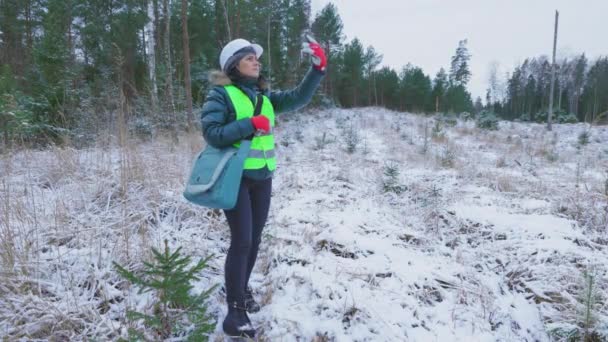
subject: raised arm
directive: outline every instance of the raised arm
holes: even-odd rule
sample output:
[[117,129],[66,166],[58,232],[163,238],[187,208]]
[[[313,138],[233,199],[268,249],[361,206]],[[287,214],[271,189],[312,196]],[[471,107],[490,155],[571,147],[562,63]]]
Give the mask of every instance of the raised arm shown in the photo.
[[306,39],[302,44],[302,53],[310,55],[312,63],[312,67],[307,73],[301,83],[295,89],[288,91],[273,92],[269,96],[276,113],[281,113],[295,110],[300,108],[309,103],[322,78],[325,74],[327,59],[323,50],[316,40],[309,35],[306,35]]
[[276,114],[297,110],[303,107],[310,102],[314,93],[318,87],[325,73],[312,67],[311,68],[297,87],[291,90],[285,91],[274,91],[269,94],[270,100],[274,108]]

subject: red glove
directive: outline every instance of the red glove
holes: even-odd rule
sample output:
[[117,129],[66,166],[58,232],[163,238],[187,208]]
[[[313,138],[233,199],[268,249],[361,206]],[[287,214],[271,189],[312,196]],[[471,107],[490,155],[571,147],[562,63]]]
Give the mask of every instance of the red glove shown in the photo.
[[270,131],[270,123],[268,119],[268,118],[263,115],[257,115],[259,116],[254,116],[251,120],[253,126],[256,131],[260,130],[265,132],[266,133]]
[[327,59],[324,51],[315,39],[308,35],[306,35],[307,42],[302,43],[302,51],[303,53],[311,55],[313,65],[316,70],[324,71],[327,63]]

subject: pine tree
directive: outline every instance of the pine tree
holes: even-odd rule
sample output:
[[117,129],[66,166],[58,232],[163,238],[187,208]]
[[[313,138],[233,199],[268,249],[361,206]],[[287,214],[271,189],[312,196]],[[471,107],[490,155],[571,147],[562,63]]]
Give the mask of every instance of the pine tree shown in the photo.
[[383,57],[382,55],[377,53],[372,45],[367,47],[364,57],[364,76],[366,77],[367,89],[367,104],[370,105],[375,104],[376,106],[378,102],[377,97],[377,86],[375,76],[376,75],[375,70],[381,62]]
[[342,43],[344,39],[343,30],[343,23],[336,7],[333,3],[329,3],[317,14],[311,26],[312,31],[315,37],[324,48],[330,66],[327,70],[327,74],[323,81],[323,89],[325,94],[331,96],[335,93],[334,84],[335,75],[337,75],[338,66],[334,60],[335,55],[339,53],[343,48]]
[[513,119],[518,117],[522,112],[520,103],[523,103],[522,98],[523,90],[525,86],[524,82],[522,81],[523,75],[522,68],[517,66],[511,76],[508,80],[508,108],[511,115],[508,119]]
[[478,96],[475,101],[474,108],[474,110],[475,114],[480,113],[484,108],[481,97]]
[[23,22],[20,18],[24,10],[23,5],[21,1],[15,0],[0,1],[0,65],[9,64],[14,72],[19,74],[19,71],[24,69],[23,60],[24,49],[23,42],[23,33],[24,29]]
[[378,91],[378,100],[380,105],[390,109],[398,109],[399,103],[399,77],[396,72],[392,69],[388,67],[384,67],[376,72],[376,79]]
[[145,328],[155,332],[151,335],[149,330],[140,330],[134,329],[129,332],[132,338],[150,340],[167,339],[188,333],[188,341],[201,341],[207,339],[206,335],[214,329],[215,324],[207,313],[206,302],[209,296],[215,289],[216,285],[198,295],[192,295],[193,286],[191,282],[199,280],[198,274],[206,268],[208,262],[214,255],[209,256],[190,267],[191,257],[181,255],[181,247],[172,252],[169,249],[167,240],[165,240],[165,249],[162,253],[152,247],[154,262],[144,262],[144,269],[140,272],[130,271],[117,263],[113,263],[118,273],[139,288],[139,293],[154,292],[156,300],[153,305],[153,310],[152,314],[131,311],[127,311],[127,319],[136,322],[142,320]]
[[311,67],[308,59],[305,63],[301,63],[300,55],[304,33],[309,31],[308,19],[310,16],[310,0],[283,0],[286,1],[287,14],[284,18],[285,32],[283,45],[284,47],[284,57],[287,65],[286,74],[288,83],[292,84],[298,81],[305,70]]
[[457,86],[450,86],[446,93],[446,101],[448,105],[449,111],[454,113],[471,112],[473,111],[473,104],[470,93],[466,89],[462,84]]
[[[376,104],[400,110],[453,112],[472,111],[474,106],[467,88],[471,76],[470,65],[471,59],[466,40],[459,41],[448,70],[440,70],[431,83],[421,69],[402,74],[390,68],[377,69],[382,55],[371,46],[364,48],[357,38],[344,46],[344,26],[336,5],[329,3],[310,21],[310,0],[176,0],[1,0],[0,5],[0,68],[9,70],[14,83],[11,96],[15,100],[18,92],[33,100],[34,108],[20,108],[32,125],[51,130],[44,133],[67,132],[88,120],[115,123],[117,91],[124,93],[128,111],[157,121],[150,123],[162,128],[184,127],[172,115],[170,124],[159,122],[168,115],[159,112],[157,104],[168,105],[167,111],[179,115],[185,108],[188,84],[192,86],[191,94],[193,106],[201,105],[210,86],[207,80],[208,71],[218,67],[219,50],[231,39],[241,37],[263,45],[266,50],[262,59],[263,72],[275,88],[293,87],[309,64],[300,58],[301,37],[309,28],[326,51],[328,66],[322,85],[323,93],[346,107]],[[545,120],[550,94],[550,62],[546,56],[530,57],[508,73],[504,91],[498,87],[496,71],[491,74],[486,108],[506,119],[524,119]],[[590,61],[583,54],[559,63],[556,92],[558,118],[571,113],[581,120],[595,121],[608,111],[608,96],[606,56]],[[83,105],[91,105],[94,112],[110,117],[82,115],[91,111]],[[186,81],[186,64],[191,64],[191,82]],[[156,96],[165,94],[165,101],[157,101]],[[185,50],[190,52],[191,62],[186,61]],[[115,58],[118,54],[122,59],[118,68]],[[188,5],[184,16],[181,11],[183,3]],[[173,112],[171,98],[177,105]]]
[[392,192],[398,195],[404,191],[408,189],[399,183],[399,168],[397,163],[393,161],[388,161],[384,166],[383,171],[382,188],[385,193]]
[[335,52],[341,45],[344,39],[343,32],[343,23],[336,7],[333,3],[329,3],[317,14],[311,27],[312,30],[316,38],[322,45],[329,54]]
[[69,83],[73,70],[69,70],[71,53],[68,49],[69,45],[68,38],[68,28],[71,24],[66,15],[68,4],[62,0],[49,0],[47,13],[43,16],[43,35],[35,48],[35,59],[39,69],[39,77],[36,81],[35,87],[38,94],[46,100],[49,110],[48,123],[57,127],[70,127],[74,122],[66,102],[73,98],[70,93],[72,89]]
[[451,62],[450,75],[450,85],[453,86],[460,86],[458,85],[466,86],[470,80],[471,74],[469,67],[469,63],[471,56],[466,46],[467,40],[460,40],[456,50],[455,54],[452,58]]
[[[264,71],[268,77],[273,88],[280,88],[286,86],[288,77],[287,70],[287,59],[284,53],[285,22],[287,15],[287,9],[284,5],[283,0],[265,0],[268,11],[264,14],[265,24],[264,40],[266,44],[265,60]],[[272,13],[269,15],[266,13]]]
[[403,109],[407,111],[418,112],[425,112],[432,111],[431,90],[431,82],[429,77],[425,75],[421,68],[408,64],[402,71],[400,76],[401,80],[401,96],[404,98],[403,103]]
[[445,96],[448,86],[449,86],[447,73],[446,73],[444,68],[441,68],[435,77],[433,81],[433,87],[431,96],[433,102],[435,106],[435,111],[439,112],[440,111],[446,111],[447,109],[445,102]]
[[[587,60],[584,53],[576,61],[576,63],[573,69],[573,74],[571,77],[572,91],[570,103],[570,112],[578,115],[579,111],[579,104],[581,93],[582,93],[585,79],[585,73],[587,65]],[[584,120],[584,117],[578,116],[580,121]]]
[[193,102],[200,104],[204,99],[204,94],[207,84],[207,71],[219,68],[218,56],[219,54],[216,29],[217,21],[221,19],[214,16],[213,9],[213,4],[206,0],[191,0],[188,22],[190,52],[192,59],[191,63],[192,89]]
[[340,83],[340,90],[339,92],[340,102],[347,107],[354,107],[360,105],[361,86],[361,82],[363,78],[363,72],[365,60],[364,50],[360,41],[356,38],[344,47],[342,77]]
[[449,87],[446,93],[446,98],[447,106],[450,111],[458,113],[461,112],[471,112],[473,108],[471,97],[466,88],[471,76],[471,73],[469,69],[469,61],[471,57],[466,46],[467,40],[465,39],[460,41],[455,53],[451,60],[451,65],[449,79]]
[[[587,58],[583,54],[569,61],[563,61],[559,67],[557,77],[558,83],[556,96],[557,100],[557,122],[572,122],[575,117],[579,120],[592,120],[608,110],[608,97],[605,82],[607,73],[602,65],[606,57],[601,57],[587,70]],[[507,109],[507,114],[502,116],[507,119],[520,118],[526,120],[545,121],[547,117],[550,87],[550,64],[546,56],[542,56],[527,59],[511,73],[508,79],[507,95],[502,105]]]
[[536,80],[533,75],[529,75],[525,88],[524,99],[525,106],[524,113],[527,113],[532,121],[535,121],[535,116],[536,108],[533,106],[535,101],[537,100],[537,94],[536,92],[537,88],[536,84],[537,84]]
[[587,75],[587,80],[582,97],[583,110],[585,121],[592,122],[602,114],[608,111],[608,57],[602,57],[597,60],[590,68]]

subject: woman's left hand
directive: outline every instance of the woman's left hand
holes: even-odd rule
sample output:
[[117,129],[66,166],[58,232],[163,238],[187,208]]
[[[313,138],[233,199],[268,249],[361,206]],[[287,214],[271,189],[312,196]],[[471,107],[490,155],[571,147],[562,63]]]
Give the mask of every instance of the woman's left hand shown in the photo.
[[315,69],[322,71],[324,71],[327,63],[327,59],[324,51],[315,39],[308,35],[306,35],[306,41],[302,43],[302,53],[310,55]]

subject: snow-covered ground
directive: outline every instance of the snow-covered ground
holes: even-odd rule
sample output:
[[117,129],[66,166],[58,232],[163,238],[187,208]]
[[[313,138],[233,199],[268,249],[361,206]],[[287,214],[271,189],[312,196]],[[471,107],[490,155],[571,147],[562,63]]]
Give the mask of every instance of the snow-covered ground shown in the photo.
[[[577,140],[585,125],[554,125],[554,132],[546,132],[543,125],[501,122],[499,131],[482,131],[469,121],[435,130],[435,119],[374,108],[293,113],[283,117],[276,131],[279,168],[275,175],[270,215],[251,285],[263,307],[259,313],[250,315],[263,341],[550,341],[577,327],[583,332],[589,278],[594,280],[591,329],[598,341],[608,338],[608,273],[608,127],[590,127],[590,143],[581,147]],[[3,156],[0,167],[0,252],[2,277],[0,281],[0,336],[10,340],[113,340],[126,335],[125,308],[147,309],[151,297],[127,288],[112,266],[112,261],[136,266],[150,256],[149,247],[161,247],[164,240],[196,258],[216,255],[196,286],[197,292],[223,282],[223,266],[230,236],[223,214],[188,204],[180,194],[192,159],[203,143],[199,135],[183,137],[177,147],[162,139],[152,142],[133,141],[122,150],[111,144],[80,150],[68,149],[30,150]],[[222,340],[221,323],[226,309],[222,294],[218,289],[208,304],[218,323],[212,340]],[[400,171],[395,184],[402,191],[384,192],[387,165]],[[345,139],[353,129],[361,139],[353,153],[348,153]]]

